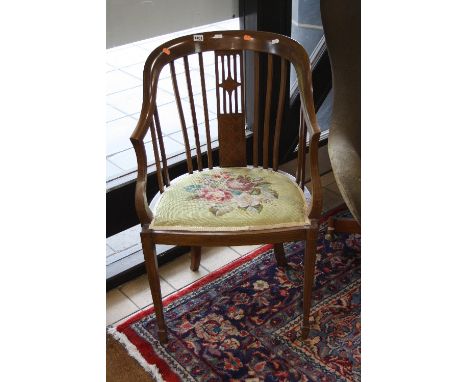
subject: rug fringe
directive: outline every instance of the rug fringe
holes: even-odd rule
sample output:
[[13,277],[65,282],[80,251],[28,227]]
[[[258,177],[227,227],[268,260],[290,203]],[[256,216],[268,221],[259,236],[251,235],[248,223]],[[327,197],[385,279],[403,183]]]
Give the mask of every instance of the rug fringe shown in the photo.
[[155,365],[149,364],[139,352],[136,346],[130,342],[126,336],[122,333],[118,332],[114,327],[110,327],[106,330],[111,336],[122,344],[126,349],[129,355],[137,361],[143,368],[146,371],[158,382],[165,382],[165,381],[159,371],[159,370]]

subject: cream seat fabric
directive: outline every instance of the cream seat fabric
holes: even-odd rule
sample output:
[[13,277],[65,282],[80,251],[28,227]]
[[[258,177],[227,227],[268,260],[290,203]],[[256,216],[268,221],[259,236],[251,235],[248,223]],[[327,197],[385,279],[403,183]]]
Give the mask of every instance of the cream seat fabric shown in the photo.
[[184,175],[171,181],[171,185],[150,204],[155,216],[149,228],[156,230],[222,231],[265,229],[285,227],[303,226],[310,223],[308,218],[310,194],[306,188],[304,194],[295,182],[293,177],[288,174],[260,168],[231,167],[227,168],[216,168]]

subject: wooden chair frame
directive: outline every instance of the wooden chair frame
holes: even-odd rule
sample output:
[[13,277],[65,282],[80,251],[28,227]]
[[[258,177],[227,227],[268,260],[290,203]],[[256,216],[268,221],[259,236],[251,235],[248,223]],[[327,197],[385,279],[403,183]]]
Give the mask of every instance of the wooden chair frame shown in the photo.
[[[164,319],[155,244],[162,244],[190,246],[192,257],[191,270],[197,270],[200,263],[201,246],[214,246],[249,245],[272,243],[277,261],[280,266],[286,266],[283,243],[289,241],[306,240],[304,256],[304,288],[302,337],[306,338],[310,329],[309,319],[316,258],[316,242],[322,205],[322,197],[318,161],[318,148],[320,129],[317,123],[312,94],[312,77],[308,54],[299,43],[285,36],[269,32],[247,31],[220,31],[180,37],[161,45],[150,54],[145,64],[143,76],[143,101],[141,114],[137,125],[130,139],[136,152],[138,169],[135,198],[136,210],[142,226],[141,238],[146,267],[157,319],[159,340],[163,343],[167,343],[167,329]],[[220,167],[247,166],[245,150],[245,132],[243,62],[243,51],[252,51],[255,58],[255,89],[253,139],[253,167],[259,167],[259,54],[266,54],[268,58],[267,83],[262,145],[263,159],[262,167],[278,171],[278,156],[285,92],[287,60],[293,65],[296,71],[301,100],[301,120],[299,130],[298,163],[296,175],[296,181],[303,191],[305,182],[307,131],[309,135],[309,152],[312,199],[309,215],[310,225],[290,228],[219,232],[202,232],[155,230],[148,228],[154,216],[148,204],[146,192],[147,180],[147,157],[144,144],[144,137],[150,131],[153,145],[157,174],[159,193],[171,186],[156,102],[158,78],[164,66],[169,65],[184,138],[188,172],[193,173],[193,159],[199,171],[203,170],[198,130],[187,56],[194,54],[198,55],[202,88],[207,142],[208,168],[213,168],[202,52],[215,51],[215,57],[234,55],[240,56],[241,78],[237,78],[237,74],[231,74],[230,61],[235,66],[238,61],[227,59],[227,68],[222,64],[221,85],[218,76],[218,59],[216,59],[216,91],[217,95]],[[173,61],[180,58],[184,61],[196,146],[196,158],[192,158]],[[271,128],[270,116],[273,112],[271,107],[273,60],[277,56],[281,61],[281,78],[279,86],[279,98],[273,136],[269,135]],[[236,99],[233,105],[231,94],[236,93],[241,86],[241,106]],[[269,148],[273,140],[272,165],[270,168]],[[224,114],[221,110],[220,92],[224,92],[223,101]],[[240,144],[233,147],[233,142],[240,140]],[[225,78],[225,68],[228,74]]]

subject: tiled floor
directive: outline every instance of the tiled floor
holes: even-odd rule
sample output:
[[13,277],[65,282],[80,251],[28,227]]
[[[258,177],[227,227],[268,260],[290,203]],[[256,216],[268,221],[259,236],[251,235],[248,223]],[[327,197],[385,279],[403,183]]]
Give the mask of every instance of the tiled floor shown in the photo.
[[[195,272],[190,270],[190,259],[189,254],[184,255],[171,262],[160,267],[162,294],[166,296],[190,284],[198,279],[248,253],[260,246],[238,246],[236,247],[222,247],[202,248],[202,258],[199,271]],[[146,307],[151,304],[151,296],[146,276],[143,275],[107,293],[107,324],[113,324]],[[107,260],[111,259],[130,251],[140,249],[139,238],[139,226],[135,226],[124,232],[107,239]],[[331,172],[322,176],[322,182],[324,201],[323,211],[327,211],[343,203],[341,196],[338,192],[333,174]],[[290,162],[281,167],[286,171],[291,172],[295,164]]]
[[[303,45],[310,56],[318,44],[323,35],[323,30],[320,12],[320,0],[310,0],[306,1],[302,0],[292,0],[292,14],[291,37]],[[292,88],[296,79],[296,72],[292,68],[290,76],[290,84]]]
[[[106,151],[107,173],[107,181],[136,169],[136,157],[130,142],[129,138],[135,127],[141,110],[142,98],[142,77],[144,62],[153,49],[165,42],[182,35],[206,31],[239,29],[239,18],[224,21],[149,39],[113,48],[107,50],[106,78],[107,82],[106,109],[106,133],[107,147]],[[178,154],[184,150],[182,135],[171,82],[169,70],[165,68],[161,74],[158,89],[157,101],[161,124],[163,131],[166,153],[168,157]],[[204,58],[206,87],[209,107],[211,136],[213,141],[217,139],[216,110],[216,105],[213,101],[215,84],[214,69],[214,54],[205,53]],[[177,79],[181,95],[187,127],[191,127],[190,105],[187,100],[188,94],[185,80],[184,65],[176,60],[176,67]],[[197,72],[192,74],[192,81],[195,98],[197,121],[204,121],[201,94],[201,86],[198,74],[198,60],[189,59],[190,70]],[[206,134],[204,130],[204,125],[200,125],[200,139],[203,145],[206,141]],[[149,162],[155,158],[148,158]]]

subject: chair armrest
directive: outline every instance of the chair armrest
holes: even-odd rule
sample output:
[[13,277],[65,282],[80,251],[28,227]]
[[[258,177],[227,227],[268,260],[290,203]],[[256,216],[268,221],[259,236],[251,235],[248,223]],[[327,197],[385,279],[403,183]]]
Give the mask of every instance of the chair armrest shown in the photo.
[[146,191],[147,179],[147,161],[146,152],[143,140],[138,140],[132,137],[131,140],[133,146],[137,157],[138,168],[137,173],[137,178],[135,190],[135,205],[137,214],[140,221],[142,225],[151,223],[153,219],[153,214],[148,204]]
[[141,225],[150,224],[153,219],[153,214],[148,204],[146,191],[147,181],[147,161],[146,150],[144,144],[144,139],[149,129],[155,110],[155,104],[157,88],[151,85],[151,77],[154,75],[159,75],[159,71],[156,73],[152,73],[152,60],[153,52],[148,58],[145,64],[143,76],[143,89],[149,89],[148,93],[143,92],[143,99],[142,108],[138,122],[130,138],[136,154],[137,160],[137,178],[135,190],[135,204],[137,215],[140,221]]
[[312,137],[309,143],[310,176],[312,189],[312,207],[308,217],[311,219],[319,219],[321,215],[323,199],[322,198],[322,188],[320,174],[319,169],[318,154],[320,133],[312,134]]
[[[312,75],[309,63],[307,58],[307,66],[305,67],[296,68],[301,102],[301,109],[307,129],[310,135],[309,149],[310,171],[310,176],[312,188],[312,207],[308,217],[311,219],[319,219],[322,211],[322,189],[319,168],[318,156],[319,142],[321,131],[317,121],[314,105],[312,90]],[[304,60],[300,63],[304,66]],[[304,162],[302,166],[306,166]]]

